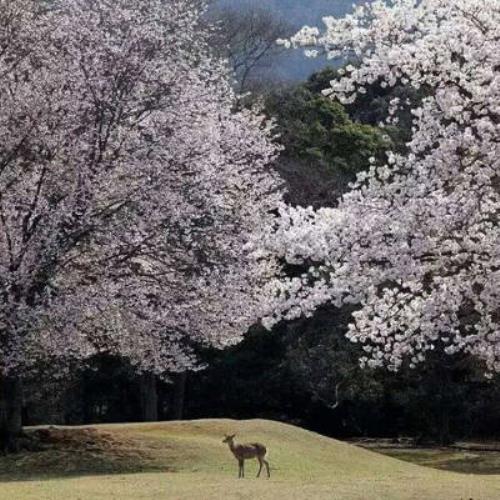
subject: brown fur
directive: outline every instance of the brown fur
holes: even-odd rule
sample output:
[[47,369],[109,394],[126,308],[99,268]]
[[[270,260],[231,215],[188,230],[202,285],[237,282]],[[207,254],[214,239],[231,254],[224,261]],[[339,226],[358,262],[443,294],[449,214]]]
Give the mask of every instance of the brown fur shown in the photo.
[[238,462],[239,466],[238,478],[244,478],[244,460],[255,458],[259,461],[259,470],[257,474],[259,478],[263,465],[265,465],[268,477],[270,477],[270,469],[268,461],[265,458],[267,451],[266,447],[260,443],[255,443],[235,444],[234,439],[235,435],[229,435],[224,438],[223,442],[228,444],[230,450],[233,454]]

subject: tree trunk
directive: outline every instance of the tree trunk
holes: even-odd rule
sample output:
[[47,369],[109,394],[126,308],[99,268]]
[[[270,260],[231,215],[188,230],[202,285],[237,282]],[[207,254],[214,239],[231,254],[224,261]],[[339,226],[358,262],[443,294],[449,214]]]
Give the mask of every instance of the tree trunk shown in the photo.
[[140,392],[141,416],[143,421],[158,421],[158,397],[156,379],[155,375],[150,373],[145,373],[140,376],[139,382]]
[[2,378],[0,390],[0,448],[5,452],[17,452],[19,447],[19,440],[22,430],[22,382],[20,378],[14,377]]
[[174,375],[174,389],[172,411],[172,418],[175,420],[182,420],[184,411],[185,396],[186,388],[187,373],[186,371],[179,373]]
[[451,434],[451,427],[450,423],[451,417],[447,404],[447,400],[442,400],[442,405],[441,412],[439,420],[439,442],[441,446],[447,446],[452,445],[454,441]]
[[448,391],[448,388],[453,384],[452,375],[452,367],[440,364],[439,367],[439,379],[440,383],[437,390],[439,398],[439,409],[440,411],[438,424],[439,426],[439,441],[441,446],[447,446],[453,443],[451,424],[452,412],[455,406],[455,402]]

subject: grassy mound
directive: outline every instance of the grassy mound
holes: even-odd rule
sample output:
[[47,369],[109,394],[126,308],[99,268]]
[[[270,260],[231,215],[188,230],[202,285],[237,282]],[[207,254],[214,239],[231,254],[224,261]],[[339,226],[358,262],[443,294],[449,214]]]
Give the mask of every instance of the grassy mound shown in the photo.
[[[252,499],[364,499],[422,499],[491,500],[500,498],[500,476],[465,475],[425,468],[318,435],[290,425],[262,420],[239,421],[219,419],[181,422],[96,426],[89,428],[48,428],[30,430],[41,443],[42,451],[0,458],[0,499],[24,500],[165,499],[171,500]],[[272,479],[256,479],[257,464],[253,461],[246,461],[246,479],[237,480],[237,463],[221,440],[225,433],[237,433],[236,441],[260,441],[268,447]]]

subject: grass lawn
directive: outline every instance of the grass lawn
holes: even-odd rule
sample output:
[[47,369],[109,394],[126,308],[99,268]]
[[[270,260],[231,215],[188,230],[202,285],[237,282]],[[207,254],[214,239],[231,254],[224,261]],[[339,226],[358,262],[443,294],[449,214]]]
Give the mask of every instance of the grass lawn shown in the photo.
[[[500,500],[500,475],[463,474],[424,467],[321,436],[290,425],[264,420],[201,420],[193,421],[146,424],[103,425],[86,428],[57,429],[46,436],[50,448],[44,451],[0,458],[0,500],[103,500],[159,499],[177,500],[284,499],[399,500],[410,499],[427,500]],[[237,465],[226,446],[221,441],[224,433],[237,433],[237,441],[261,441],[268,447],[272,479],[254,478],[257,468],[255,461],[246,461],[246,479],[237,479]]]

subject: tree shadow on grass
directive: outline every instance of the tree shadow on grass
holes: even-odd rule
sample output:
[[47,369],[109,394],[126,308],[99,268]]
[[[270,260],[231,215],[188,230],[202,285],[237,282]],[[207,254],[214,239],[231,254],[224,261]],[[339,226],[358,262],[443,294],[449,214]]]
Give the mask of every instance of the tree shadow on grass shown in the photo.
[[391,448],[391,447],[364,446],[364,447],[401,460],[432,468],[466,474],[492,475],[496,475],[500,474],[500,452],[495,449],[488,450],[486,446],[479,450],[473,446],[465,447],[461,449],[455,446],[443,447],[438,446],[432,447],[412,447],[408,448],[400,447]]
[[156,440],[145,438],[140,439],[117,437],[110,432],[106,432],[92,428],[64,429],[50,427],[31,431],[27,435],[34,451],[26,451],[0,457],[0,482],[38,480],[91,475],[118,474],[148,472],[176,472],[175,468],[165,464],[175,463],[175,449],[167,443],[160,443]]

